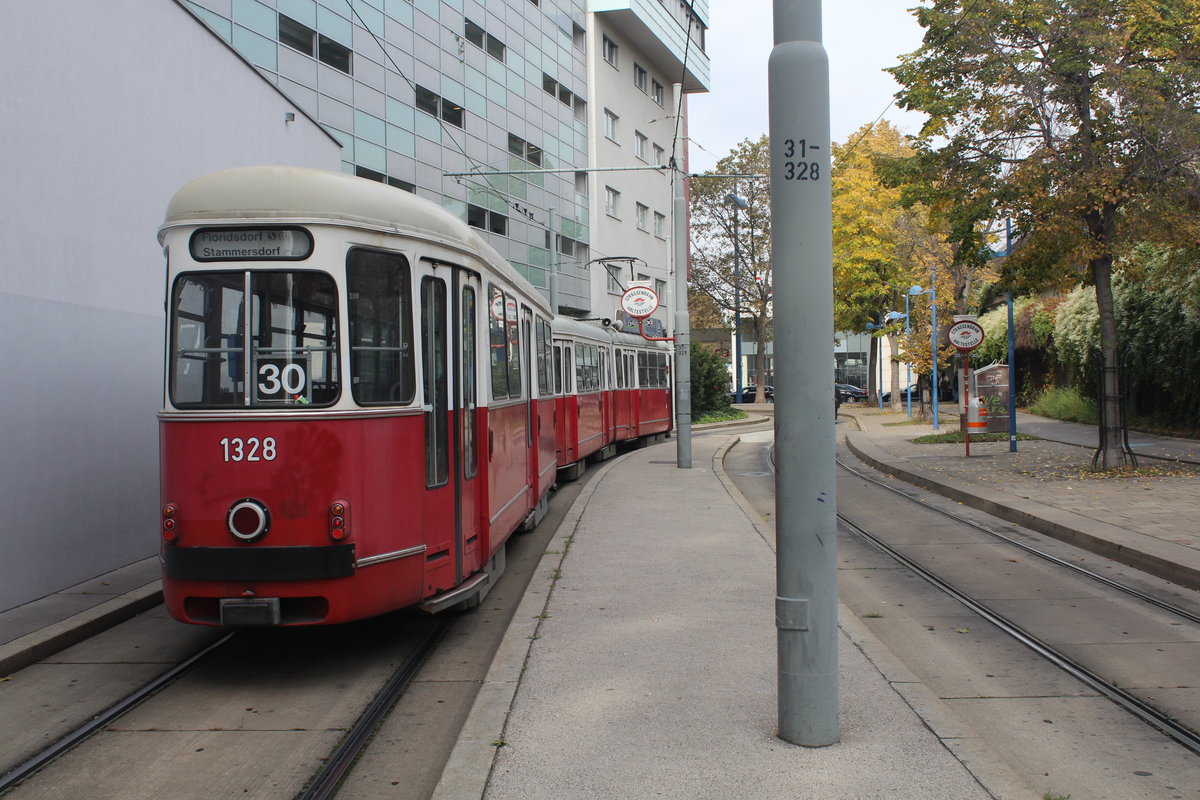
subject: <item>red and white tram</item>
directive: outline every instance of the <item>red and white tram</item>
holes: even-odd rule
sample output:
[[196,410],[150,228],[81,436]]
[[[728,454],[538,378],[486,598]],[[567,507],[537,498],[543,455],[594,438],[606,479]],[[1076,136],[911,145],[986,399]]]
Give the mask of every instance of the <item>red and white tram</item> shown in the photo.
[[545,299],[465,223],[428,201],[388,186],[338,173],[275,165],[232,169],[198,178],[176,192],[159,234],[168,262],[168,334],[164,410],[160,413],[163,583],[167,608],[175,619],[198,624],[297,625],[346,622],[417,604],[433,612],[480,599],[503,570],[505,541],[516,530],[540,520],[560,466],[580,463],[616,442],[663,434],[670,426],[664,351],[639,338],[570,320],[554,320]]

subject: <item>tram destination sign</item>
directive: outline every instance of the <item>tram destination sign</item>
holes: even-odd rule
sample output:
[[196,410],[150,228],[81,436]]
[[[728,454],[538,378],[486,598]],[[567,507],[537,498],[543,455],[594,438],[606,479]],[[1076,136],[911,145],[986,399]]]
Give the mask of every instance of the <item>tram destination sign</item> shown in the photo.
[[198,230],[191,236],[190,249],[192,257],[199,261],[277,260],[303,260],[311,254],[313,246],[311,235],[301,228],[283,227],[242,227],[238,228],[206,228]]
[[981,345],[984,338],[984,330],[978,323],[971,320],[960,320],[952,325],[948,331],[948,338],[951,344],[961,351],[972,351]]

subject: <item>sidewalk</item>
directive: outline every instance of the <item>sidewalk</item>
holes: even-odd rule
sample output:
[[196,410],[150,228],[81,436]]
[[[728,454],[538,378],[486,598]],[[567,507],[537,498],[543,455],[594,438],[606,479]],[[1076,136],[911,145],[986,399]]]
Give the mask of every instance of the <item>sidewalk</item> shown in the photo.
[[[1061,422],[1018,413],[1017,431],[1040,437],[1037,441],[1018,441],[1017,453],[1010,452],[1009,442],[973,442],[969,459],[962,444],[914,444],[911,439],[933,432],[931,424],[910,424],[906,414],[843,404],[840,415],[859,427],[843,434],[849,449],[863,462],[899,478],[1013,522],[1192,589],[1200,587],[1200,465],[1141,458],[1142,474],[1115,477],[1092,474],[1089,469],[1097,437],[1094,426]],[[1200,442],[1130,432],[1130,443],[1135,453],[1200,462]],[[942,430],[958,430],[954,406],[944,406],[953,413],[941,415]]]
[[1005,766],[961,730],[928,689],[914,680],[846,608],[840,613],[840,744],[812,749],[789,745],[776,737],[775,558],[771,531],[755,523],[720,470],[720,459],[735,437],[694,438],[692,470],[676,469],[673,444],[636,451],[604,466],[579,496],[551,545],[516,615],[434,796],[436,800],[569,800],[573,798],[749,798],[787,800],[827,798],[1024,798],[1033,796]]

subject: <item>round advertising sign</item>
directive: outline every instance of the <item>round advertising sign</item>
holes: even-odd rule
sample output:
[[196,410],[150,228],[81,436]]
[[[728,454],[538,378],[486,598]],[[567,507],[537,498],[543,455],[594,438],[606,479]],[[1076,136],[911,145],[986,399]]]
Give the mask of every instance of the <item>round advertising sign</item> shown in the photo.
[[948,338],[951,344],[961,351],[969,351],[979,347],[984,338],[984,331],[978,323],[970,320],[963,320],[953,324],[948,330]]
[[647,287],[634,286],[626,290],[621,299],[621,307],[629,316],[639,320],[650,316],[659,306],[659,298],[653,290]]

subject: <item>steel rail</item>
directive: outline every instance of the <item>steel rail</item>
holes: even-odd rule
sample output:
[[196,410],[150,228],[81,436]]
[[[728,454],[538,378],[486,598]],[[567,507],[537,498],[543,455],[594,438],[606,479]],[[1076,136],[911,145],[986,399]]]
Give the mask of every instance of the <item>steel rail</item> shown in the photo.
[[956,600],[1041,656],[1118,704],[1137,717],[1195,753],[1200,754],[1200,736],[1131,694],[1112,685],[1096,674],[1056,650],[1052,647],[915,562],[839,513],[837,518],[849,530]]
[[234,631],[227,634],[160,675],[57,740],[52,744],[30,757],[0,777],[0,794],[22,782],[53,760],[74,747],[96,731],[102,728],[132,709],[154,693],[176,680],[214,652],[227,644],[238,632]]
[[894,493],[917,505],[947,517],[959,523],[986,534],[1054,564],[1068,569],[1196,624],[1200,624],[1200,614],[1192,612],[1100,574],[1050,554],[947,510],[924,503],[908,493],[873,476],[860,471],[837,459],[836,463],[844,470],[857,477]]
[[302,793],[298,796],[298,800],[326,800],[337,795],[343,781],[383,720],[399,699],[427,657],[434,649],[450,625],[451,619],[443,614],[436,619],[412,651],[384,686],[351,726],[333,753]]

